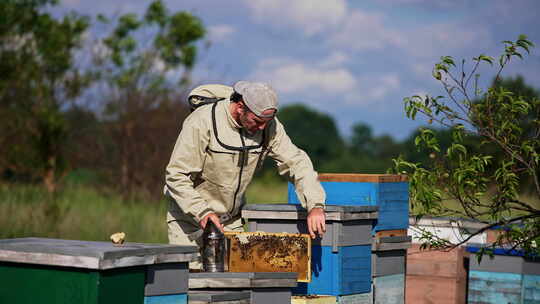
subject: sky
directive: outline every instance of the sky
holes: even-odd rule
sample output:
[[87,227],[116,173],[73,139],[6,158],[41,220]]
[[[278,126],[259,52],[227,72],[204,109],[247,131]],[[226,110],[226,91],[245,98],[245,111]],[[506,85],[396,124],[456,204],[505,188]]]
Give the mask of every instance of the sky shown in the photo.
[[[537,47],[522,61],[513,62],[502,76],[522,75],[529,85],[540,89],[540,0],[367,0],[361,1],[325,0],[171,0],[164,2],[171,11],[187,10],[201,19],[208,32],[205,40],[211,42],[207,49],[201,41],[197,64],[193,71],[193,80],[195,84],[218,83],[230,85],[239,80],[261,81],[270,83],[278,93],[280,104],[302,103],[334,118],[343,137],[350,136],[352,126],[356,123],[368,124],[376,135],[388,134],[399,140],[404,139],[426,121],[419,118],[415,121],[406,118],[403,106],[403,98],[417,94],[441,95],[442,87],[432,76],[433,65],[439,61],[441,56],[453,56],[459,63],[463,58],[470,62],[472,58],[482,54],[498,57],[503,49],[502,40],[516,40],[519,34],[525,34]],[[126,13],[143,13],[150,2],[145,0],[61,0],[58,12],[72,11],[91,16],[102,14],[111,16]],[[486,67],[480,70],[483,85],[491,82],[496,72],[495,68]]]

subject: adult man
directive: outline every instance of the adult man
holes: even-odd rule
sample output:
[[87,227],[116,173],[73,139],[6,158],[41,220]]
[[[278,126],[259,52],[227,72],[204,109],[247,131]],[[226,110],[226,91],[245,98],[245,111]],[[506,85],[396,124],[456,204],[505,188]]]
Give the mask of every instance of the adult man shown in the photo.
[[[205,227],[208,221],[212,221],[222,230],[241,231],[243,227],[239,212],[245,203],[244,193],[255,172],[267,155],[277,162],[279,174],[288,176],[294,183],[301,201],[308,210],[308,229],[312,238],[325,233],[325,218],[324,209],[325,193],[317,179],[317,175],[307,154],[295,146],[287,135],[282,125],[275,116],[278,108],[277,94],[267,84],[243,81],[238,81],[233,88],[220,85],[210,85],[198,87],[190,94],[190,98],[199,98],[213,101],[198,108],[186,118],[166,170],[166,179],[165,194],[171,198],[167,218],[170,243],[182,245],[201,245],[200,240],[201,228]],[[216,102],[216,91],[226,99]],[[191,263],[190,268],[198,267]]]

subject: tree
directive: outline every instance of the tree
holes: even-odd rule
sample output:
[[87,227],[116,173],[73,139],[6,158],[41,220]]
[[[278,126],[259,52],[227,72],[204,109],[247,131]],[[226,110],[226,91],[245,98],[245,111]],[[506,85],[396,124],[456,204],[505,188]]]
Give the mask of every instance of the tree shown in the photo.
[[[458,67],[452,57],[444,56],[434,67],[432,76],[439,81],[446,92],[445,96],[412,96],[404,99],[406,116],[414,120],[419,112],[431,123],[436,123],[452,132],[452,141],[444,151],[433,131],[424,127],[415,140],[415,146],[431,157],[427,162],[415,163],[399,158],[394,160],[396,172],[406,172],[410,177],[412,211],[419,216],[424,214],[465,218],[482,222],[486,226],[466,237],[460,244],[452,244],[426,232],[423,236],[426,241],[425,245],[449,248],[465,243],[473,236],[496,227],[502,227],[504,232],[491,246],[508,246],[513,249],[518,247],[529,253],[540,253],[540,249],[536,245],[540,238],[540,211],[538,204],[540,197],[539,165],[540,159],[540,101],[534,96],[524,96],[522,92],[512,92],[500,82],[501,73],[512,61],[522,57],[533,45],[523,34],[515,41],[504,41],[504,50],[498,59],[484,55],[473,58],[471,65],[464,59]],[[480,65],[488,65],[495,68],[495,83],[486,90],[479,88],[480,75],[476,73]],[[533,182],[532,196],[520,195],[519,187],[525,180]],[[464,144],[471,139],[477,140],[480,150],[472,150]]]
[[79,70],[74,63],[74,54],[80,48],[83,34],[88,26],[88,18],[71,13],[58,20],[42,10],[47,6],[56,4],[55,0],[8,0],[0,2],[0,92],[0,156],[0,169],[17,176],[26,176],[31,180],[38,180],[43,182],[49,192],[55,191],[59,179],[66,171],[64,144],[69,128],[61,111],[68,101],[75,99],[88,84],[90,79]]
[[333,118],[326,114],[318,112],[300,104],[285,106],[278,113],[278,117],[284,126],[293,143],[308,153],[316,168],[324,170],[325,162],[329,162],[341,155],[344,147],[344,143],[339,133]]
[[122,15],[114,22],[100,16],[103,22],[116,25],[112,31],[97,43],[100,47],[94,59],[97,67],[101,72],[103,91],[105,126],[112,139],[112,146],[104,149],[105,154],[102,158],[109,161],[104,165],[112,170],[112,175],[124,195],[131,195],[138,191],[160,194],[164,169],[182,121],[189,111],[179,101],[183,91],[189,83],[189,73],[196,62],[197,48],[196,44],[205,34],[204,27],[199,19],[187,12],[170,13],[161,1],[153,1],[148,7],[144,16],[133,14]]
[[366,154],[373,155],[374,149],[374,140],[371,127],[369,125],[362,123],[357,123],[353,125],[352,129],[351,144],[351,148],[354,152],[358,153],[362,153]]

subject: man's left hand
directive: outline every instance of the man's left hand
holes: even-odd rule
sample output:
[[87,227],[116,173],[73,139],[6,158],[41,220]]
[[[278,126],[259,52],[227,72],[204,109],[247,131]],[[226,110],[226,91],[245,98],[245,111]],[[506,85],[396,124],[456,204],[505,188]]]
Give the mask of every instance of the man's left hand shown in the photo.
[[307,217],[308,230],[312,239],[316,238],[317,234],[321,237],[322,237],[326,230],[325,222],[326,218],[325,216],[325,212],[323,208],[312,208]]

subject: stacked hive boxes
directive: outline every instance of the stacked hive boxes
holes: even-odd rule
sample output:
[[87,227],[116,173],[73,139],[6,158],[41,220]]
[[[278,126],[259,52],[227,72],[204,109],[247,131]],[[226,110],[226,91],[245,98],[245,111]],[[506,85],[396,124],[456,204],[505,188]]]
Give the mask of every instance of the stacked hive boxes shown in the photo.
[[148,303],[187,303],[188,279],[187,263],[194,257],[197,248],[182,246],[128,243],[118,246],[111,243],[38,238],[0,239],[0,284],[2,291],[0,295],[0,303],[79,303],[86,304],[129,303],[139,304]]
[[456,218],[426,217],[419,219],[411,218],[409,232],[413,239],[413,247],[408,251],[406,302],[414,304],[431,303],[435,302],[453,304],[464,304],[467,300],[467,282],[469,255],[463,247],[458,247],[451,250],[439,251],[430,249],[420,250],[421,236],[425,231],[454,243],[467,242],[485,243],[492,231],[486,231],[477,235],[471,235],[486,225],[484,223]]
[[389,303],[404,303],[405,277],[407,250],[411,244],[411,237],[407,236],[391,236],[389,237],[382,237],[374,239],[372,250],[372,259],[373,295],[374,303],[378,304]]
[[[477,258],[471,258],[470,262],[468,292],[468,303],[522,303],[526,304],[533,303],[540,303],[540,260],[537,258],[525,257],[523,252],[519,250],[511,250],[502,248],[493,249],[493,258],[485,254],[479,262]],[[469,253],[477,253],[483,245],[479,244],[471,244],[465,248]]]
[[[300,283],[294,291],[298,294],[328,295],[335,296],[369,293],[371,289],[371,255],[372,237],[371,233],[373,224],[377,217],[377,206],[338,206],[328,205],[326,209],[327,221],[327,231],[323,237],[312,241],[311,256],[312,269],[311,282],[307,283]],[[248,220],[248,227],[250,231],[307,233],[306,220],[306,210],[297,205],[283,204],[258,205],[245,206],[241,215]]]
[[466,264],[468,255],[462,247],[455,248],[450,251],[420,250],[420,244],[413,244],[411,248],[408,250],[406,278],[406,303],[415,304],[419,303],[465,304],[466,300],[467,268]]
[[[352,290],[339,290],[331,295],[336,295],[339,303],[404,303],[405,275],[405,264],[406,250],[410,245],[410,239],[407,234],[409,212],[408,195],[408,183],[405,176],[398,175],[378,174],[320,174],[319,178],[327,196],[326,203],[330,205],[347,206],[370,206],[377,207],[378,215],[371,229],[371,240],[372,248],[370,252],[372,265],[370,273],[364,274],[374,287],[366,291]],[[289,184],[288,203],[295,205],[300,204],[292,184]],[[322,294],[328,291],[313,288],[300,291],[309,293]],[[333,284],[326,279],[325,284]],[[317,270],[316,265],[314,265],[314,274]],[[317,284],[309,283],[307,287]],[[323,256],[330,256],[328,252]],[[388,268],[384,265],[393,265]]]

